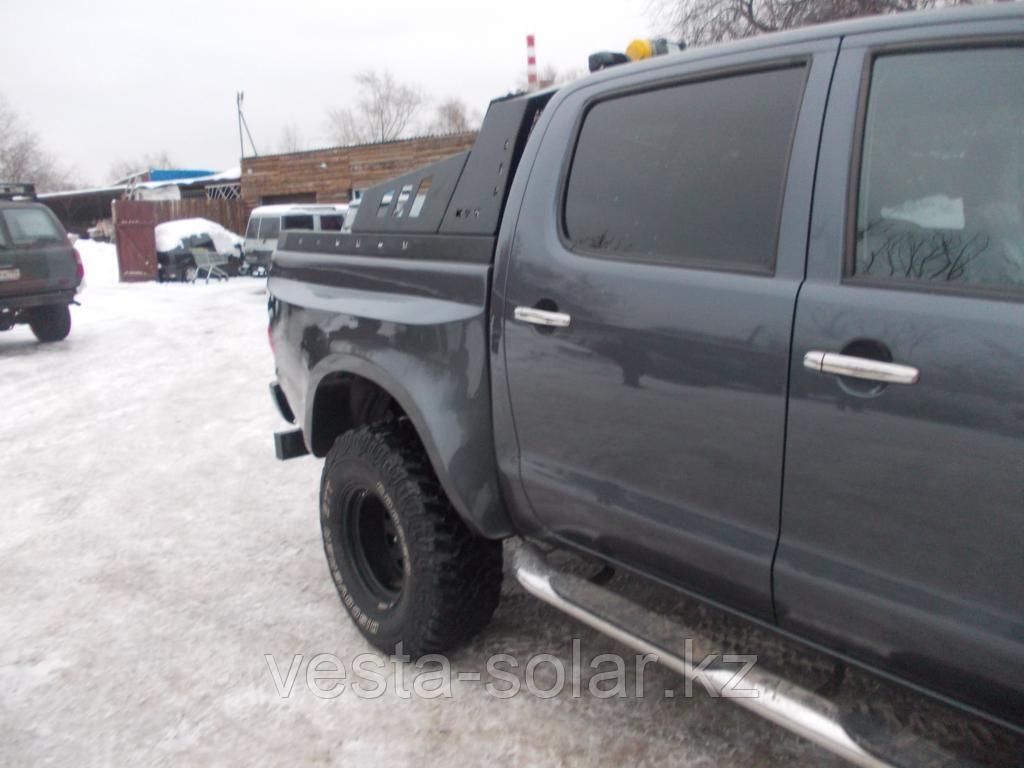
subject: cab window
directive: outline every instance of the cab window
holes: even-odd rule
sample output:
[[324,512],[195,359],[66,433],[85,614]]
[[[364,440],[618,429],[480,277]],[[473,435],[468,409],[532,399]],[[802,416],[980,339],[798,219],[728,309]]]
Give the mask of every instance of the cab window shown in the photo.
[[250,217],[245,234],[245,239],[257,239],[260,220],[259,217]]
[[1024,288],[1024,92],[1020,85],[1024,70],[1024,48],[995,47],[883,55],[873,61],[864,127],[852,262],[848,270],[855,277],[890,283],[1005,289]]

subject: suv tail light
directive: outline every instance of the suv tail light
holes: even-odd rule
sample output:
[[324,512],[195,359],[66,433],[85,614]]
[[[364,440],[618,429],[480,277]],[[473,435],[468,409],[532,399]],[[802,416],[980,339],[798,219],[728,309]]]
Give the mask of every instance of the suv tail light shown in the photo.
[[72,248],[76,265],[76,278],[80,283],[84,277],[84,265],[80,253],[74,248]]

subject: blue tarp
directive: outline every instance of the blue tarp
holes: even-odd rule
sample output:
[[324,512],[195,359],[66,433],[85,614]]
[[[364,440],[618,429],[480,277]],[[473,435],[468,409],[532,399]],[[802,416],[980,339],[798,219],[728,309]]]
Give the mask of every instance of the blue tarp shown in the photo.
[[151,169],[149,172],[150,181],[171,181],[194,178],[212,175],[214,171],[204,170],[178,169]]

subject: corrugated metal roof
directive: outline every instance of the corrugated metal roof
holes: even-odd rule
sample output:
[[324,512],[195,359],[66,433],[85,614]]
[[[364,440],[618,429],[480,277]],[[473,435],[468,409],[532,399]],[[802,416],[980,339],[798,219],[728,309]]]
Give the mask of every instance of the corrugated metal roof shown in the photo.
[[270,153],[242,158],[245,161],[259,160],[266,158],[275,158],[306,155],[337,150],[364,148],[365,147],[386,146],[424,140],[475,136],[478,130],[440,134],[428,134],[382,142],[371,142],[347,145],[331,145],[292,152]]

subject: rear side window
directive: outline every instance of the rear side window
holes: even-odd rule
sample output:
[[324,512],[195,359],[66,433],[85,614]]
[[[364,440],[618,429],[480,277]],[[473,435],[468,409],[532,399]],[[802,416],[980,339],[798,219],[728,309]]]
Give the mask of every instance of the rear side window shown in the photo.
[[287,230],[314,230],[313,215],[292,215],[283,217],[283,228]]
[[11,208],[3,211],[3,215],[12,239],[15,245],[26,245],[34,243],[49,243],[65,241],[65,237],[48,211],[38,208]]
[[320,215],[320,229],[323,231],[341,231],[344,223],[344,217],[341,215]]
[[270,239],[278,237],[280,229],[280,218],[276,216],[266,216],[261,219],[259,237],[262,239]]
[[771,271],[774,262],[777,231],[789,155],[805,79],[805,67],[791,67],[696,82],[613,98],[594,105],[584,120],[570,171],[564,209],[564,225],[567,238],[575,249],[624,260],[651,261],[711,268]]
[[258,235],[258,231],[260,220],[258,217],[251,217],[248,223],[245,235],[245,239],[256,239]]
[[852,271],[855,276],[887,281],[934,285],[1016,288],[1024,287],[1024,87],[1024,48],[966,49],[886,55],[874,60],[864,126]]

